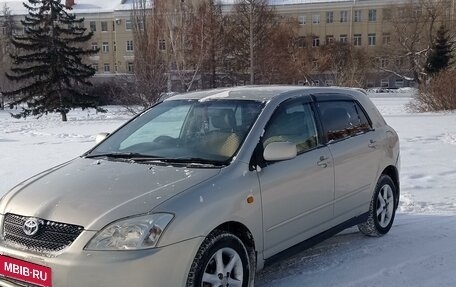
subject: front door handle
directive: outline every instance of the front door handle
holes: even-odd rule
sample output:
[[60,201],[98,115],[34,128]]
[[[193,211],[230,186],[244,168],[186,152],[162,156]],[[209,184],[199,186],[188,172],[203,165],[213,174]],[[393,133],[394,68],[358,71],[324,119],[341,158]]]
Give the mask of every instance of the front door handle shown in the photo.
[[316,164],[319,166],[323,168],[329,167],[328,166],[328,159],[330,158],[323,156],[321,156],[319,162]]

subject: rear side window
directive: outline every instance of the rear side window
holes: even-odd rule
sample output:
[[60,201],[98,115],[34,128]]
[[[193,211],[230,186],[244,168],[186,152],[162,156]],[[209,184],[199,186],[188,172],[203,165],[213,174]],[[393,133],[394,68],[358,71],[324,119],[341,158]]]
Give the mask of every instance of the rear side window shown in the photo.
[[308,150],[316,147],[318,143],[317,130],[314,119],[314,114],[310,104],[295,101],[282,104],[275,112],[267,126],[263,139],[263,147],[272,142],[290,142],[296,144],[298,153],[302,153]]
[[329,101],[325,102],[321,102],[318,104],[324,129],[327,136],[328,140],[339,140],[359,134],[367,132],[371,130],[371,126],[367,117],[357,102],[351,101]]

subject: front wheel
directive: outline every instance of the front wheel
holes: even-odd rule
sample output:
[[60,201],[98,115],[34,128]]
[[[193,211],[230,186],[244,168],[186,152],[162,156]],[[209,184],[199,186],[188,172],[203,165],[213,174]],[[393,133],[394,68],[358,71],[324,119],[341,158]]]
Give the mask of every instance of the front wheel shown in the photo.
[[245,287],[249,286],[250,270],[249,258],[247,250],[241,240],[236,236],[227,232],[216,230],[207,237],[202,244],[192,264],[187,280],[187,287]]
[[367,221],[358,225],[359,230],[365,235],[378,237],[387,233],[391,228],[394,220],[396,209],[396,204],[397,190],[395,185],[391,178],[387,175],[382,175],[379,179],[372,199],[370,205],[369,213]]

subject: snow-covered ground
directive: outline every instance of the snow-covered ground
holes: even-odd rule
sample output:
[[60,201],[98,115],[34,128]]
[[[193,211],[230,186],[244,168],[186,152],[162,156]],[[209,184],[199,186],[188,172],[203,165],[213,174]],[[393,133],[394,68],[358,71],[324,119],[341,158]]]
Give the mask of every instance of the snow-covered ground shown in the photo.
[[[402,172],[401,177],[402,196],[398,215],[390,233],[382,238],[370,238],[362,236],[356,228],[352,228],[312,248],[269,266],[258,275],[256,286],[264,287],[339,286],[399,286],[403,287],[420,286],[455,286],[456,276],[456,113],[429,113],[419,114],[408,112],[406,106],[411,99],[406,94],[375,94],[371,96],[389,124],[397,130],[401,139]],[[131,117],[119,107],[108,107],[108,114],[97,114],[93,111],[74,111],[69,114],[69,122],[61,123],[59,115],[50,115],[37,119],[15,119],[10,117],[7,111],[0,111],[0,195],[22,180],[42,170],[80,155],[94,145],[96,133],[113,131]]]

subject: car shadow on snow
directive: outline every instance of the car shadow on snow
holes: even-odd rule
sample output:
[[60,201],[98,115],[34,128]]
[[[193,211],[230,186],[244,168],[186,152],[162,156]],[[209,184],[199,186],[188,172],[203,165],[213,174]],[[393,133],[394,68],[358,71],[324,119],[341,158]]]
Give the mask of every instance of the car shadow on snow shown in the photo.
[[[403,213],[397,215],[392,230],[386,235],[379,238],[363,236],[356,227],[350,228],[306,250],[298,251],[284,259],[273,263],[257,274],[255,286],[261,287],[332,286],[455,286],[450,284],[456,280],[456,274],[448,270],[456,269],[456,247],[453,242],[456,237],[456,215],[420,215]],[[421,285],[420,283],[434,277],[427,274],[441,273],[439,281]],[[430,272],[429,263],[434,261],[438,262],[432,265],[436,269]],[[396,277],[396,281],[388,282],[391,273]]]

